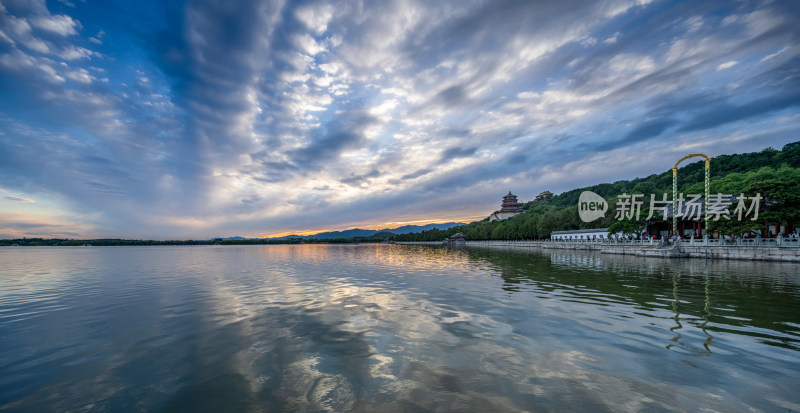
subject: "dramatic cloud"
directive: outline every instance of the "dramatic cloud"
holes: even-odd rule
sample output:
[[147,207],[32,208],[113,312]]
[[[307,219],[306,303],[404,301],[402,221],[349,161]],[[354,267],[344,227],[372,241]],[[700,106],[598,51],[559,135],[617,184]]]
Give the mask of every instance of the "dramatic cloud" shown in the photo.
[[800,11],[793,1],[700,2],[623,0],[540,2],[511,0],[488,2],[394,0],[381,2],[282,1],[90,2],[12,1],[0,2],[0,205],[0,236],[104,236],[158,238],[203,238],[226,235],[252,236],[424,220],[470,220],[488,215],[509,189],[526,201],[544,190],[556,191],[664,171],[689,150],[715,154],[759,150],[797,140],[800,123]]

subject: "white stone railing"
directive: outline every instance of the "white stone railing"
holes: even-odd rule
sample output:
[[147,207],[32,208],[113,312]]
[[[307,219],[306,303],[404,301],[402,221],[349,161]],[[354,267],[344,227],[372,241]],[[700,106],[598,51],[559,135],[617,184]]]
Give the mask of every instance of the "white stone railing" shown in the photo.
[[[631,246],[654,247],[664,246],[664,240],[638,239],[583,239],[561,240],[468,240],[466,245],[500,245],[521,246],[572,245],[576,246],[583,245],[587,247],[618,246]],[[796,238],[783,237],[781,238],[757,238],[715,239],[683,239],[679,242],[681,247],[701,247],[705,246],[722,247],[767,247],[800,248],[800,239]],[[400,244],[420,244],[441,245],[441,241],[430,241],[426,242],[396,242]]]
[[[675,245],[668,240],[667,245],[664,245],[664,240],[640,239],[613,239],[583,239],[561,240],[494,240],[468,241],[468,245],[505,245],[528,246],[564,245],[608,246],[643,246],[654,247]],[[782,237],[784,238],[756,238],[718,239],[683,239],[679,242],[681,247],[691,246],[696,247],[708,246],[725,247],[767,247],[800,248],[800,239],[796,238]]]

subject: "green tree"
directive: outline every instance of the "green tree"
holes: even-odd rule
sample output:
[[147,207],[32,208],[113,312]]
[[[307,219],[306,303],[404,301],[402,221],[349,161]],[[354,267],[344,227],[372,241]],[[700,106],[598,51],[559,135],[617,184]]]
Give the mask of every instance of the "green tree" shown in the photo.
[[768,222],[793,225],[800,222],[800,179],[774,179],[754,183],[750,185],[747,192],[751,197],[755,194],[760,194],[763,198],[761,210],[758,216]]
[[764,229],[764,223],[759,221],[759,222],[747,220],[738,221],[735,216],[730,219],[722,218],[716,221],[711,221],[710,226],[711,229],[725,235],[729,235],[745,233],[753,231],[758,231]]
[[544,238],[549,238],[552,232],[558,230],[558,225],[559,213],[555,210],[550,210],[543,215],[540,220],[538,224],[537,231],[540,236]]
[[632,219],[621,219],[623,220],[618,220],[608,227],[609,234],[614,234],[620,232],[624,234],[636,234],[640,233],[644,226],[646,222],[642,219],[638,220]]

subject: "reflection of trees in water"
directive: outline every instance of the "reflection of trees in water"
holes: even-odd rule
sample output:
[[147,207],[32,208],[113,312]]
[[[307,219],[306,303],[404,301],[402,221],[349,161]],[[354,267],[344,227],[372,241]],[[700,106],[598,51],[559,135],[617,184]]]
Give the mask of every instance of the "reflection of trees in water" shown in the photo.
[[[792,263],[688,259],[666,259],[602,254],[595,252],[568,251],[542,252],[533,249],[529,251],[469,249],[470,259],[491,262],[504,280],[503,288],[511,293],[531,291],[539,296],[560,299],[577,299],[587,304],[605,305],[609,302],[630,306],[637,315],[664,319],[663,311],[668,311],[675,324],[672,330],[676,333],[673,346],[686,339],[687,323],[701,332],[705,339],[693,349],[683,348],[692,352],[709,354],[715,334],[726,333],[751,336],[766,344],[800,350],[800,279],[797,275],[798,265]],[[714,303],[709,299],[713,293]]]

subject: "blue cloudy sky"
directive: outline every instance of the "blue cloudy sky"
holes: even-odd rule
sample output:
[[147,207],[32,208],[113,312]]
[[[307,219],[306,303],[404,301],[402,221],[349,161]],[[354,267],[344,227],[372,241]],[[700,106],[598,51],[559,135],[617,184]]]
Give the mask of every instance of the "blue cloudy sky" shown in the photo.
[[407,223],[480,219],[492,213],[509,189],[527,201],[543,190],[556,191],[667,171],[679,157],[692,152],[716,154],[755,151],[800,139],[800,1],[668,1],[664,0],[514,1],[180,1],[0,0],[0,236],[106,237],[176,239],[239,235],[254,236],[356,227],[391,227]]

